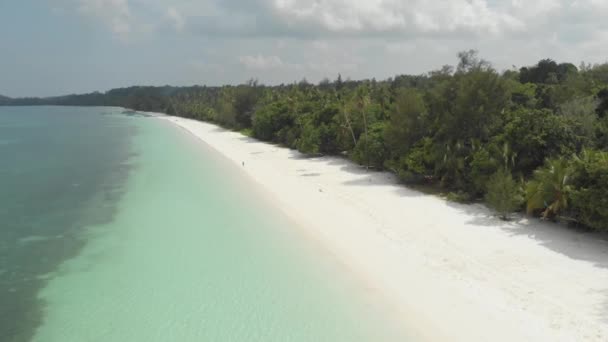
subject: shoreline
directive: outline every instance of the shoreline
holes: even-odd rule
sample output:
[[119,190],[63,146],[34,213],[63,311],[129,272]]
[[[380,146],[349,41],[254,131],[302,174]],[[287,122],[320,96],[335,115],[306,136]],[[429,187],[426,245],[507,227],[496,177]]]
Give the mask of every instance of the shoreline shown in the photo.
[[507,341],[520,340],[575,341],[603,341],[608,339],[608,243],[592,234],[577,233],[555,225],[523,218],[515,222],[504,222],[492,217],[490,211],[481,205],[464,205],[451,203],[432,195],[427,195],[399,185],[395,177],[389,173],[368,172],[349,161],[334,157],[309,158],[295,151],[258,141],[205,122],[162,115],[154,115],[184,129],[240,167],[272,197],[277,206],[350,268],[364,277],[375,290],[379,291],[398,308],[405,326],[415,328],[414,334],[429,340]]

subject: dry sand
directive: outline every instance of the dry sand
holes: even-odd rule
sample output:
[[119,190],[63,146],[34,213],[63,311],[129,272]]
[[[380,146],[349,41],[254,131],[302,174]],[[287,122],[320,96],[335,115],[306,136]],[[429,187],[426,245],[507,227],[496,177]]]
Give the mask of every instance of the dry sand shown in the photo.
[[398,307],[403,322],[423,340],[442,341],[608,341],[608,241],[597,234],[575,232],[554,224],[544,223],[534,219],[520,218],[513,222],[503,222],[493,217],[491,212],[482,205],[462,205],[448,202],[438,197],[411,190],[398,184],[394,176],[388,173],[368,172],[351,162],[335,157],[308,158],[295,151],[258,141],[210,124],[182,118],[159,116],[163,120],[168,120],[190,132],[231,160],[255,181],[264,187],[282,209],[347,265],[366,279],[371,290],[382,294]]

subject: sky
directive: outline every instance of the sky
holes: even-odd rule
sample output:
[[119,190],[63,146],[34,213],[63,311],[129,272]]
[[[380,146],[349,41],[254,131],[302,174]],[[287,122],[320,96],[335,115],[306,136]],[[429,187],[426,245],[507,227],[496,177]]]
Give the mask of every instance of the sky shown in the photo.
[[14,97],[27,96],[49,96],[96,91],[131,85],[212,85],[235,84],[254,78],[265,84],[291,83],[303,79],[316,83],[325,77],[335,79],[339,73],[344,78],[360,79],[369,78],[384,79],[400,74],[419,74],[457,64],[458,51],[477,49],[481,57],[492,62],[497,71],[533,64],[544,57],[573,64],[608,62],[608,0],[236,0],[0,0],[0,94]]

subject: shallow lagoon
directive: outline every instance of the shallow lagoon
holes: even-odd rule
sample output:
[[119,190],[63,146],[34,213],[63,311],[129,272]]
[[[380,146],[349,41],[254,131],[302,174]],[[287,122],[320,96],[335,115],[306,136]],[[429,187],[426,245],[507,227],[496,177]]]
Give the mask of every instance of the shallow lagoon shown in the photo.
[[[43,286],[36,297],[42,313],[33,341],[353,341],[404,340],[388,311],[380,299],[319,244],[305,236],[291,221],[275,210],[271,201],[234,166],[192,137],[166,122],[143,116],[124,116],[115,110],[104,119],[112,119],[114,132],[126,138],[112,159],[122,172],[103,178],[100,186],[83,201],[78,222],[72,231],[75,249],[42,278]],[[48,243],[44,235],[31,234],[20,237],[28,245]],[[101,114],[108,109],[80,109]]]

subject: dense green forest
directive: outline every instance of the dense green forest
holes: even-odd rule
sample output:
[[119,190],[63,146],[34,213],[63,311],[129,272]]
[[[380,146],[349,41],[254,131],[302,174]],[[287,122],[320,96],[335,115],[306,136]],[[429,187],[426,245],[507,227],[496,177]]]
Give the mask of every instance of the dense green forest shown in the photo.
[[135,87],[111,90],[106,92],[41,99],[16,99],[0,98],[0,105],[30,105],[35,104],[120,106],[143,111],[154,111],[211,122],[236,130],[244,130],[256,138],[280,144],[311,155],[345,155],[363,166],[395,173],[406,184],[422,184],[443,190],[453,200],[466,202],[483,200],[506,219],[510,213],[522,210],[549,220],[561,220],[580,227],[608,232],[608,64],[577,66],[545,59],[532,66],[500,73],[473,51],[459,53],[457,67],[446,66],[423,75],[403,75],[383,81],[369,80],[325,80],[316,85],[303,81],[290,85],[264,86],[253,80],[238,86],[208,87]]

